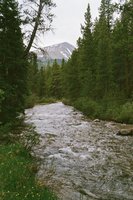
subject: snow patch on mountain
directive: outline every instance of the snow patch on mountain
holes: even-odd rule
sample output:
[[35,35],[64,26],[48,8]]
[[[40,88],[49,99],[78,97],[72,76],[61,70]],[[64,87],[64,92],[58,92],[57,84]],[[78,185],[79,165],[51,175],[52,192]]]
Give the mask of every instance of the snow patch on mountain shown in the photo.
[[62,51],[61,52],[62,56],[63,54],[64,59],[67,58],[65,59],[69,59],[68,55],[66,54]]

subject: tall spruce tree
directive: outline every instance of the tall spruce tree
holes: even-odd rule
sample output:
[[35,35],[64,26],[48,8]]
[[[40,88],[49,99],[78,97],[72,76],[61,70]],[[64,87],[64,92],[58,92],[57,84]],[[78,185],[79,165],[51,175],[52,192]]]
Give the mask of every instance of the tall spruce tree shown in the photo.
[[39,98],[43,98],[46,94],[46,90],[45,87],[46,89],[45,84],[45,70],[42,66],[41,69],[39,71],[38,84],[39,82],[38,87],[38,91],[39,89],[38,94]]
[[80,66],[79,69],[79,73],[81,84],[81,95],[86,96],[91,95],[93,87],[92,88],[93,78],[93,55],[94,57],[93,50],[93,45],[92,28],[91,16],[90,9],[90,5],[88,4],[87,10],[85,14],[85,20],[84,27],[82,24],[81,28],[82,34],[82,38],[80,42],[79,49],[80,56],[79,59]]
[[61,96],[61,73],[59,63],[58,65],[57,60],[55,60],[52,65],[52,69],[51,80],[50,92],[51,96],[55,97],[56,98],[60,98]]
[[123,5],[123,9],[121,14],[121,18],[118,20],[114,30],[114,40],[115,38],[114,45],[114,58],[117,64],[116,71],[117,74],[115,75],[119,74],[118,79],[118,85],[119,91],[123,94],[125,98],[131,98],[133,91],[133,82],[132,78],[133,74],[133,1],[131,0],[129,1],[128,1]]
[[27,67],[27,63],[23,58],[24,53],[24,49],[22,35],[20,27],[21,23],[18,9],[18,5],[16,1],[17,0],[1,0],[0,3],[0,86],[2,90],[3,92],[4,90],[4,99],[2,102],[0,114],[0,121],[3,122],[8,122],[12,120],[17,116],[18,116],[18,113],[23,112],[24,106],[24,102],[26,90],[26,81]]
[[29,64],[28,67],[28,78],[27,76],[28,88],[29,92],[28,93],[29,95],[33,95],[37,96],[39,92],[38,93],[39,89],[39,72],[37,60],[37,56],[34,52],[30,52],[29,56],[28,57]]
[[96,98],[103,98],[104,96],[108,96],[110,88],[111,88],[112,80],[112,66],[111,50],[112,52],[111,45],[111,19],[110,15],[111,9],[110,11],[111,5],[111,1],[103,0],[101,1],[100,12],[100,16],[98,21],[96,21],[94,31],[93,37],[94,35],[95,54],[95,59],[94,63],[96,71],[96,88],[95,86],[96,94]]
[[70,59],[68,61],[66,66],[65,64],[64,73],[64,81],[65,87],[64,85],[65,90],[64,92],[66,97],[72,99],[77,99],[79,97],[80,93],[80,86],[79,75],[78,66],[79,68],[78,58],[79,54],[78,49],[76,50],[74,50]]

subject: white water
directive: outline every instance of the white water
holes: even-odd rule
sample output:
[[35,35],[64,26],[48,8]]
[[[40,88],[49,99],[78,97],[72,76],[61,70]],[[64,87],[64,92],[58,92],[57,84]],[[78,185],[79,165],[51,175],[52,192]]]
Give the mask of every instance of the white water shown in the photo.
[[132,154],[133,150],[133,137],[124,137],[116,136],[117,127],[111,123],[102,121],[98,122],[91,121],[87,121],[81,113],[76,111],[70,106],[66,106],[60,102],[55,104],[45,105],[39,105],[31,109],[26,110],[27,122],[32,123],[36,126],[36,130],[40,136],[41,141],[40,144],[33,149],[35,156],[41,159],[41,164],[37,176],[38,179],[54,190],[61,200],[80,200],[78,199],[89,200],[99,199],[108,200],[133,200],[133,158]]

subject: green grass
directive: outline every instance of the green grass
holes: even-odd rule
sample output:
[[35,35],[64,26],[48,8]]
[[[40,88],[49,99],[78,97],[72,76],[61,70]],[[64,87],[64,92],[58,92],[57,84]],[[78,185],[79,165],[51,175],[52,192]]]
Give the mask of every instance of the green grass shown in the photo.
[[54,194],[44,187],[44,185],[40,182],[35,180],[35,173],[37,169],[36,163],[25,148],[20,144],[18,143],[6,143],[8,144],[2,143],[4,144],[0,144],[0,200],[53,200],[58,199],[53,195]]

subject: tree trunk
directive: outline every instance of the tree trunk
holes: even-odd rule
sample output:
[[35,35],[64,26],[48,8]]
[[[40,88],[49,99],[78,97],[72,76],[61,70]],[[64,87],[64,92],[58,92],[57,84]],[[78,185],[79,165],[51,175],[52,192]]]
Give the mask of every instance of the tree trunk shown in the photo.
[[34,39],[36,35],[37,30],[39,25],[39,22],[43,7],[42,2],[42,0],[40,0],[39,7],[38,8],[38,12],[35,22],[34,28],[31,35],[29,43],[24,53],[24,57],[27,57],[32,46]]

